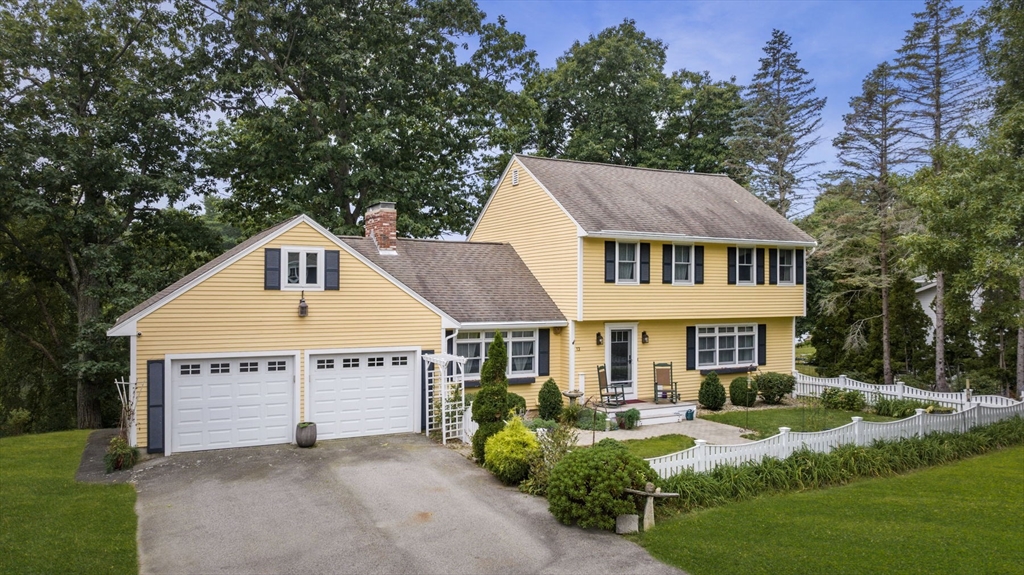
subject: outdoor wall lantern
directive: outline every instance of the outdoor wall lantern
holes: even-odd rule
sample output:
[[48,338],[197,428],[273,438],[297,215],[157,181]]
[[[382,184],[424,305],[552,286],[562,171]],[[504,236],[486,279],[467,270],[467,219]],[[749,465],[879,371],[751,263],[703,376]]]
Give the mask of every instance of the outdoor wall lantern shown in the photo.
[[298,313],[299,317],[308,317],[308,305],[304,298],[304,292],[303,290],[300,297],[300,301],[298,307]]
[[647,344],[649,343],[649,339],[648,335],[646,331],[642,332],[641,340],[643,344]]
[[604,338],[600,332],[597,332],[596,337],[596,345],[600,346],[603,345]]

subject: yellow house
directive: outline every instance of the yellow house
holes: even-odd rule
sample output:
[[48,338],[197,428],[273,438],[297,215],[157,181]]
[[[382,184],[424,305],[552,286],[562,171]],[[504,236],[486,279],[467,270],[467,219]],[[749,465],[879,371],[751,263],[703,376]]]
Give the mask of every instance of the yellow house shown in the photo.
[[337,237],[306,216],[298,216],[253,236],[121,316],[107,335],[130,337],[130,379],[136,395],[136,424],[131,431],[131,442],[152,452],[166,453],[293,442],[297,422],[314,421],[321,439],[421,431],[424,427],[426,377],[421,354],[457,350],[466,357],[467,385],[479,377],[479,364],[488,340],[501,330],[508,341],[510,388],[534,404],[542,381],[563,368],[566,319],[509,244],[397,239],[395,205],[384,203],[372,207],[365,216],[366,237]]
[[597,366],[606,366],[609,380],[626,389],[627,400],[654,400],[653,363],[671,363],[682,401],[695,400],[702,376],[714,370],[726,379],[755,370],[790,373],[794,366],[794,325],[805,309],[804,250],[816,242],[727,177],[514,156],[465,242],[398,239],[395,204],[373,205],[364,217],[365,237],[338,237],[306,216],[298,216],[251,237],[121,316],[107,335],[130,337],[130,378],[138,402],[131,443],[161,453],[293,442],[297,422],[315,421],[320,439],[421,431],[425,426],[427,384],[422,354],[442,351],[464,357],[467,388],[478,384],[481,364],[497,332],[507,341],[509,387],[533,408],[542,382],[552,376],[562,389],[597,394]]
[[758,370],[789,373],[793,370],[795,318],[806,313],[805,250],[817,244],[809,236],[726,176],[637,168],[517,155],[511,160],[468,237],[470,242],[509,242],[568,320],[563,350],[551,350],[567,357],[551,372],[562,388],[583,390],[588,396],[597,394],[597,366],[605,366],[609,380],[626,388],[626,399],[654,400],[653,363],[671,362],[682,400],[696,400],[701,378],[714,370],[726,384],[738,375]]

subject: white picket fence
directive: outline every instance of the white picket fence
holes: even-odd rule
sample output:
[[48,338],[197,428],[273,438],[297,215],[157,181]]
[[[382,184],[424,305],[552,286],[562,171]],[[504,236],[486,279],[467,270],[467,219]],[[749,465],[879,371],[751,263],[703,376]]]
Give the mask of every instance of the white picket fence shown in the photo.
[[853,417],[851,423],[834,429],[818,432],[793,432],[782,426],[779,434],[753,443],[734,445],[709,445],[703,440],[697,440],[694,448],[647,460],[662,478],[668,478],[686,469],[701,472],[710,471],[722,464],[736,465],[749,461],[759,461],[765,457],[786,458],[795,451],[806,448],[818,452],[828,452],[841,445],[868,445],[878,439],[893,440],[925,435],[935,432],[963,432],[973,427],[986,425],[1014,417],[1024,417],[1024,402],[1015,402],[1011,405],[996,407],[975,403],[968,404],[959,411],[951,414],[931,414],[919,408],[914,416],[887,423],[866,422],[860,417]]
[[977,404],[995,407],[1016,405],[1021,403],[1006,397],[994,395],[970,395],[968,391],[954,392],[938,392],[918,389],[899,382],[892,385],[877,385],[858,381],[842,375],[835,378],[814,377],[794,372],[797,381],[794,391],[794,396],[806,396],[819,397],[824,390],[829,387],[860,391],[869,405],[873,405],[879,396],[895,399],[910,399],[952,408],[958,411]]

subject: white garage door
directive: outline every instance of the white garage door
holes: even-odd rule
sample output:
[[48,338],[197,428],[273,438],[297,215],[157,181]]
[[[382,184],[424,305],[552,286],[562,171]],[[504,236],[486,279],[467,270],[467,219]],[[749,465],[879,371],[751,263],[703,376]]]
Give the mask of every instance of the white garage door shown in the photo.
[[172,361],[172,452],[178,452],[285,443],[289,443],[293,437],[294,389],[294,357],[258,357],[230,358]]
[[311,420],[317,424],[317,437],[323,439],[409,432],[414,432],[415,352],[384,352],[353,354],[314,355],[310,357],[310,404]]

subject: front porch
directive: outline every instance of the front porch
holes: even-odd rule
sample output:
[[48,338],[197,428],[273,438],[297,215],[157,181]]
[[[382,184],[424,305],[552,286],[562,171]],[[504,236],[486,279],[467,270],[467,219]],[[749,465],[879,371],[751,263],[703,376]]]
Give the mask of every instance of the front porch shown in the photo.
[[[607,414],[612,415],[631,409],[637,409],[640,413],[639,427],[669,423],[678,423],[686,420],[686,411],[692,410],[695,419],[697,411],[697,404],[693,402],[684,402],[670,403],[663,400],[656,404],[652,402],[642,401],[631,401],[619,406],[607,408]],[[600,411],[605,411],[605,408],[599,408]]]

